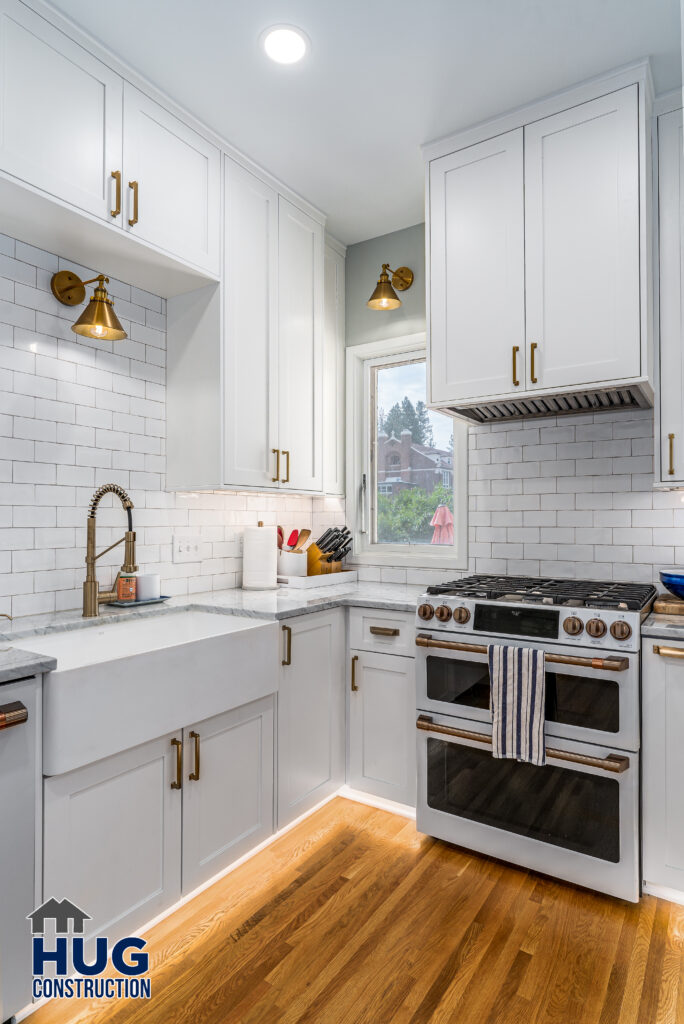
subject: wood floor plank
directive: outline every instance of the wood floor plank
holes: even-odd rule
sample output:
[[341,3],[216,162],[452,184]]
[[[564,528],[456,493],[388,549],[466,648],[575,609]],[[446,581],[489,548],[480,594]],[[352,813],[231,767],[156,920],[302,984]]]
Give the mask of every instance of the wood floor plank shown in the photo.
[[338,797],[148,932],[153,996],[150,1002],[55,1001],[34,1013],[32,1024],[377,1024],[684,1024],[684,908],[645,896],[637,906],[587,892],[419,835],[412,821]]

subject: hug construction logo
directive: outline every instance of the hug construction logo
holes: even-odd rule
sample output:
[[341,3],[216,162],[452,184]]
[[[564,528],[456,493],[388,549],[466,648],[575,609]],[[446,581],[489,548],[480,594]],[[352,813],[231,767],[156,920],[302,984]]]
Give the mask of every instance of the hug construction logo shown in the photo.
[[149,999],[151,995],[151,980],[147,976],[150,955],[144,951],[146,941],[132,935],[115,942],[109,953],[109,942],[106,936],[98,936],[94,941],[94,950],[89,951],[88,962],[85,954],[84,923],[92,917],[69,900],[50,898],[26,918],[31,922],[33,990],[34,999],[48,998]]

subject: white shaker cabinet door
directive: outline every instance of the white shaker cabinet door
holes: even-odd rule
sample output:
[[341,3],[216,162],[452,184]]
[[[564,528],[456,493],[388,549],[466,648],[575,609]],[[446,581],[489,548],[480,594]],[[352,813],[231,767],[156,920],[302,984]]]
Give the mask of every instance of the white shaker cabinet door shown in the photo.
[[218,149],[164,108],[126,82],[124,89],[124,226],[136,236],[182,260],[217,275],[219,271],[220,203],[220,153]]
[[429,170],[429,292],[430,400],[435,403],[468,400],[525,390],[523,129],[515,130],[433,161]]
[[525,126],[525,250],[528,389],[577,386],[641,375],[640,295],[638,87],[633,85]]
[[415,660],[411,658],[352,650],[354,688],[350,695],[350,759],[349,782],[352,787],[379,797],[414,806],[416,798]]
[[225,224],[223,373],[224,377],[224,484],[228,486],[278,487],[275,450],[278,446],[278,349],[277,326],[278,196],[274,190],[230,159],[225,158],[224,193]]
[[67,897],[93,918],[85,924],[86,941],[103,934],[113,941],[134,932],[181,897],[181,812],[182,790],[171,787],[177,780],[177,754],[172,739],[182,740],[181,730],[174,736],[165,736],[65,774],[44,780],[44,899]]
[[322,468],[323,436],[322,423],[323,397],[323,228],[320,224],[286,200],[279,197],[279,351],[278,363],[279,385],[279,447],[281,451],[280,484],[296,491],[321,491],[323,483]]
[[271,835],[274,824],[273,778],[274,758],[273,698],[269,697],[188,727],[184,732],[183,829],[183,894],[190,892]]
[[[684,895],[684,814],[682,810],[682,795],[684,791],[684,663],[684,644],[644,636],[644,648],[642,653],[643,675],[643,724],[642,747],[643,799],[643,874],[646,885],[675,890]],[[654,652],[654,646],[660,648],[661,653]]]
[[0,167],[3,171],[69,204],[112,223],[121,224],[121,215],[112,216],[116,203],[116,187],[112,172],[122,171],[122,79],[18,0],[0,0]]
[[332,611],[301,616],[284,623],[281,628],[282,660],[278,698],[278,828],[282,827],[334,792],[344,781],[345,706],[344,701],[344,611],[337,609]]
[[682,349],[682,283],[684,270],[682,221],[684,194],[684,171],[682,110],[674,110],[658,117],[659,281],[659,442],[655,467],[656,477],[664,484],[681,485],[684,480],[684,360]]

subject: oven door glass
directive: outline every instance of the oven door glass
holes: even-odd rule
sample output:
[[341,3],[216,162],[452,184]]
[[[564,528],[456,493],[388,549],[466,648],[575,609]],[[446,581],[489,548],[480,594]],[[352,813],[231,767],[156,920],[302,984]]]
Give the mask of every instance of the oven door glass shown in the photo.
[[[554,671],[554,664],[546,664],[546,720],[551,722],[616,734],[620,728],[620,687],[617,679],[611,679],[609,673],[601,672],[601,678],[576,670],[571,674],[563,672],[561,667]],[[452,706],[455,710],[468,708],[486,711],[490,708],[490,680],[487,660],[452,659],[429,654],[426,659],[426,690],[428,699]]]
[[541,767],[506,759],[495,759],[490,752],[450,741],[430,737],[427,741],[427,803],[430,808],[516,834],[614,863],[620,861],[620,786],[617,780],[571,768],[548,764]]

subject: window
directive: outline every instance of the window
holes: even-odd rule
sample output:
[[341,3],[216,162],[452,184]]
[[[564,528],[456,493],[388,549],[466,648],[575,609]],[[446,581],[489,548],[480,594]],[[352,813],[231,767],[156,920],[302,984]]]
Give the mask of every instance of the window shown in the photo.
[[418,348],[415,337],[409,340],[359,346],[348,349],[349,413],[348,516],[353,518],[356,560],[370,564],[465,567],[466,509],[467,505],[465,472],[468,428],[450,415],[427,408],[426,360],[424,342]]

